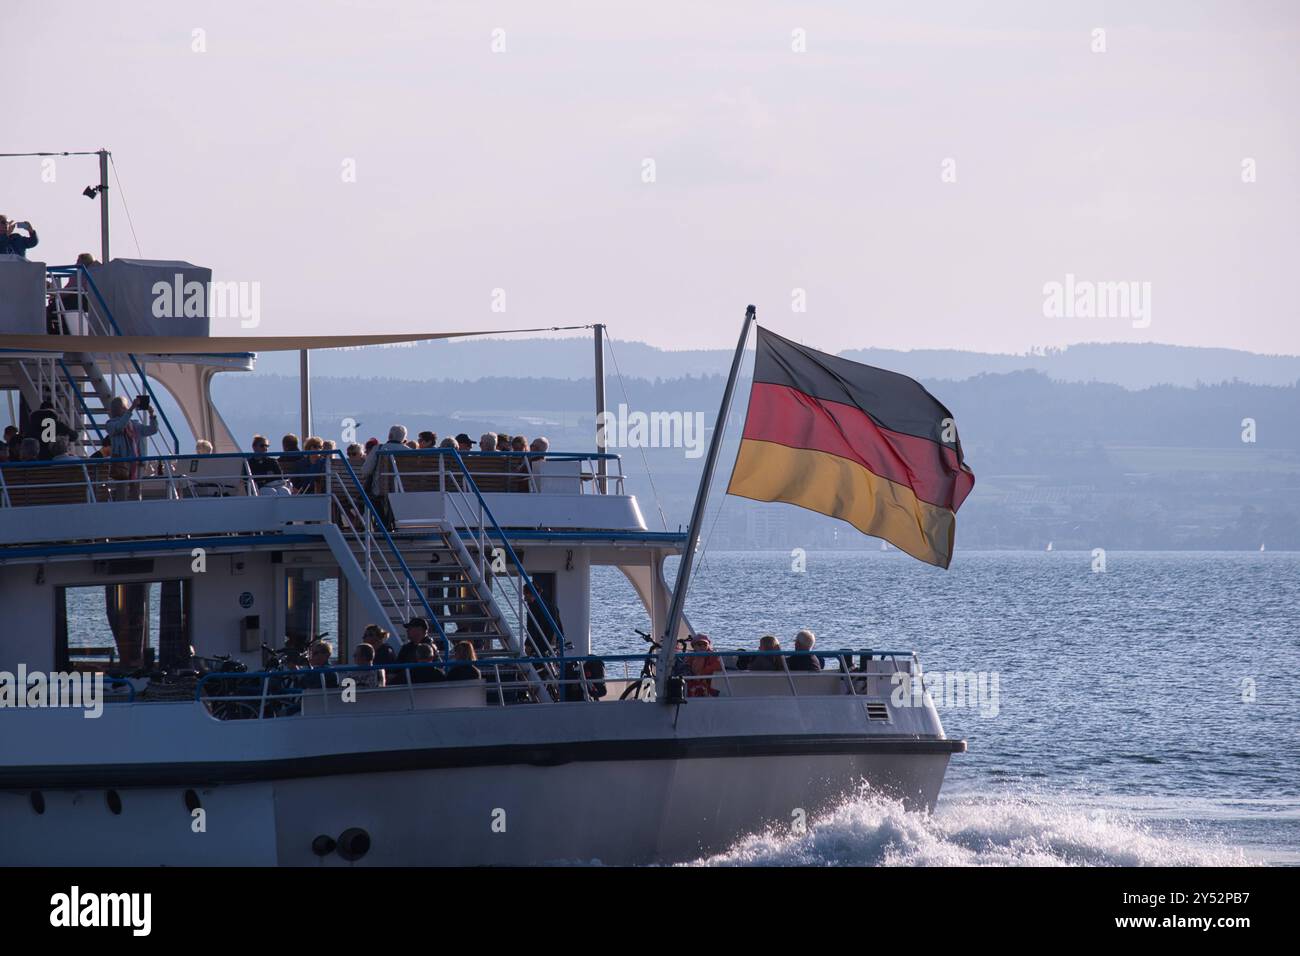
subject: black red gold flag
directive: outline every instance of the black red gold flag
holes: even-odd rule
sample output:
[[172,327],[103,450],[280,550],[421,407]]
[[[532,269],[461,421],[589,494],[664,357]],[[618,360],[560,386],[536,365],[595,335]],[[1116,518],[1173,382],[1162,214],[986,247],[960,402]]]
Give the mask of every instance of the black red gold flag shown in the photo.
[[759,327],[755,368],[746,422],[728,493],[757,500],[787,502],[844,520],[866,534],[882,538],[921,561],[947,568],[952,560],[956,512],[973,487],[974,475],[965,464],[951,413],[920,384],[906,376],[807,348]]

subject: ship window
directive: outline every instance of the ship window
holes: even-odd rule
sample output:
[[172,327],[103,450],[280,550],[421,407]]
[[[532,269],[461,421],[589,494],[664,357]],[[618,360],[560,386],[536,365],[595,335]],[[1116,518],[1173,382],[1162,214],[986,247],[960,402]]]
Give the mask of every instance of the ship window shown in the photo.
[[290,646],[305,647],[318,637],[328,641],[333,647],[336,660],[345,663],[350,661],[350,649],[343,621],[343,607],[338,573],[319,567],[288,568],[285,573],[285,637]]
[[132,670],[144,667],[174,667],[189,659],[192,582],[184,579],[60,587],[56,589],[56,607],[57,617],[55,657],[61,670]]

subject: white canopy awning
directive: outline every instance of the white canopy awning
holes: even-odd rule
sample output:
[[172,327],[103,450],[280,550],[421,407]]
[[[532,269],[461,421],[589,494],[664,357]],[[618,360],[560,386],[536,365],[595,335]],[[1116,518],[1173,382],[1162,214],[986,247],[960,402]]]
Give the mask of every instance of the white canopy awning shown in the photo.
[[121,354],[212,354],[354,348],[460,337],[518,333],[557,331],[556,327],[545,328],[474,331],[433,332],[404,334],[284,336],[94,336],[0,334],[0,351],[44,351],[64,353]]

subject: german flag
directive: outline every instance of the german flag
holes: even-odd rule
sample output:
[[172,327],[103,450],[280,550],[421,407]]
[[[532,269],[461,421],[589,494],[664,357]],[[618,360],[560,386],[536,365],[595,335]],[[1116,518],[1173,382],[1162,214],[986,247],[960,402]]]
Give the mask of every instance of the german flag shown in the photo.
[[952,558],[956,512],[974,485],[974,474],[965,466],[951,413],[918,382],[905,376],[809,349],[759,327],[755,368],[744,433],[727,493],[758,500],[787,502],[847,521],[864,533],[881,538],[920,560],[947,569]]

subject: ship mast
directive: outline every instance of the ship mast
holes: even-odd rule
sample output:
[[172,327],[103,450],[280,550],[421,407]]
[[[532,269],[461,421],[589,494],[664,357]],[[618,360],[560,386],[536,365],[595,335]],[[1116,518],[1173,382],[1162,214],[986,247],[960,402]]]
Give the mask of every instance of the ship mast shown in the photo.
[[669,702],[666,687],[676,650],[676,635],[681,620],[697,547],[699,542],[706,503],[728,417],[732,398],[750,329],[756,317],[756,306],[748,305],[747,310],[716,420],[692,514],[686,543],[681,558],[664,633],[661,638],[657,668],[656,686],[657,700]]
[[[607,453],[607,440],[606,429],[607,421],[604,364],[603,352],[604,348],[603,338],[605,330],[605,324],[593,324],[594,336],[594,367],[596,422],[596,452],[602,457]],[[597,492],[604,494],[607,490],[607,462],[603,457],[597,459]]]
[[108,168],[111,152],[104,148],[94,151],[43,151],[12,153],[0,153],[0,158],[87,156],[98,156],[100,180],[97,186],[87,187],[82,194],[92,199],[98,197],[100,205],[101,245],[101,262],[107,264],[109,260],[109,243]]

